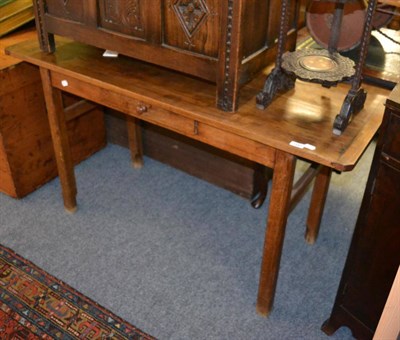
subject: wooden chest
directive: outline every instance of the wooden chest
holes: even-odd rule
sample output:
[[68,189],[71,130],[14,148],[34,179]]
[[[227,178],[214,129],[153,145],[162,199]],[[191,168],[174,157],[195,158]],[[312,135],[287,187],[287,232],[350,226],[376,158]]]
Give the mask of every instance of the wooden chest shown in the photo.
[[341,326],[349,327],[354,337],[358,339],[375,339],[374,334],[391,288],[392,283],[400,265],[400,137],[400,84],[398,84],[391,93],[386,102],[386,107],[372,164],[350,247],[333,308],[330,317],[324,324],[322,330],[330,336]]
[[[217,106],[226,111],[235,111],[238,105],[238,95],[240,87],[249,80],[268,63],[273,60],[275,40],[278,34],[280,6],[281,1],[277,0],[84,0],[34,0],[36,20],[41,46],[44,51],[55,51],[54,34],[69,37],[75,40],[113,51],[148,62],[179,71],[216,83],[217,87]],[[289,43],[294,47],[296,29],[298,1],[293,1],[291,7],[291,26]]]
[[[0,191],[15,198],[20,198],[28,194],[45,183],[57,176],[57,170],[44,101],[40,76],[38,68],[32,65],[21,62],[0,52]],[[68,122],[68,127],[73,159],[76,164],[106,145],[103,113],[102,110],[88,106],[84,107],[90,109],[87,113]],[[18,42],[20,36],[15,35],[2,39],[0,43],[1,52],[5,46]],[[66,105],[77,102],[75,98],[65,96],[64,101]],[[35,32],[23,34],[24,39],[35,37]]]

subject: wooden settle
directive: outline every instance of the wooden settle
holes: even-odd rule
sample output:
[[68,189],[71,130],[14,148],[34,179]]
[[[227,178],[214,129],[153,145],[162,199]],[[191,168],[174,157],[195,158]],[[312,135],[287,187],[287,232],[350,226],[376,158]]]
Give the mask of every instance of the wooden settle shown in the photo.
[[[274,59],[275,51],[275,40],[278,35],[280,0],[154,0],[150,1],[138,0],[72,0],[68,1],[58,0],[34,0],[36,20],[42,51],[55,52],[54,34],[63,36],[101,48],[118,52],[125,55],[201,78],[217,84],[216,93],[216,105],[224,111],[235,111],[238,106],[239,89]],[[299,2],[293,1],[291,7],[291,17],[288,43],[294,48],[296,39]]]

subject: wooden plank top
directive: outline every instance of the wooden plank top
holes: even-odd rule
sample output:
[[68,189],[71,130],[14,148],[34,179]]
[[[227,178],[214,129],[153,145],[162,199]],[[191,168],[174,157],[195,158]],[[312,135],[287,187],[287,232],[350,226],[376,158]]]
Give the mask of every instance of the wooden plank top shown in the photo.
[[[255,95],[262,89],[267,71],[242,88],[240,95],[240,106],[237,112],[231,113],[218,110],[215,104],[216,88],[214,84],[126,57],[110,58],[102,57],[103,50],[57,37],[57,51],[53,54],[43,53],[35,40],[27,41],[7,48],[8,54],[34,64],[73,78],[87,82],[105,89],[118,92],[156,107],[168,110],[194,120],[292,154],[296,156],[334,168],[341,171],[352,170],[379,127],[382,120],[385,101],[389,94],[389,90],[363,85],[368,93],[364,109],[357,114],[341,136],[337,136],[332,133],[333,122],[349,89],[349,84],[342,84],[330,89],[324,88],[318,84],[297,81],[294,89],[276,98],[270,106],[264,110],[257,110],[255,103]],[[289,145],[292,141],[315,146],[315,150],[302,149]]]

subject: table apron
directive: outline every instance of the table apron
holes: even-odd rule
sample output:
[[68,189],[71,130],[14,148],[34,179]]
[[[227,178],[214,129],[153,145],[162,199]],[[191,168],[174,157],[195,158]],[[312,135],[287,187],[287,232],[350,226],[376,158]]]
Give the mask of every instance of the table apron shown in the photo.
[[225,130],[212,126],[208,124],[150,104],[144,100],[138,95],[138,98],[120,93],[112,89],[99,86],[99,84],[94,84],[69,76],[51,70],[51,76],[52,86],[61,90],[84,98],[91,101],[119,111],[139,119],[184,135],[192,139],[200,141],[236,155],[263,165],[273,168],[275,163],[275,159],[276,149],[272,147]]

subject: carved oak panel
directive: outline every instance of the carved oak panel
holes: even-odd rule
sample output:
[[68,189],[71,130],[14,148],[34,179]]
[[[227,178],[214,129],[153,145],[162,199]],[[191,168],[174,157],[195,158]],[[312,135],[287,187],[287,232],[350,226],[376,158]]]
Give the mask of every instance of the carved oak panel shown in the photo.
[[216,58],[218,57],[218,51],[220,10],[220,5],[218,0],[166,0],[164,8],[164,14],[163,41],[165,45]]
[[142,38],[145,36],[145,26],[146,20],[144,19],[145,7],[147,3],[140,0],[99,0],[98,4],[99,6],[99,25],[104,28],[121,33]]
[[[247,58],[253,53],[258,50],[265,48],[269,42],[268,38],[270,38],[268,32],[269,18],[259,14],[262,13],[268,13],[271,5],[271,0],[261,0],[257,1],[246,1],[244,4],[244,9],[245,17],[248,18],[242,28],[243,36],[250,37],[252,38],[243,40],[243,58]],[[258,34],[254,34],[254,32],[259,32]]]
[[47,13],[62,18],[78,22],[84,22],[84,1],[80,0],[46,0]]

